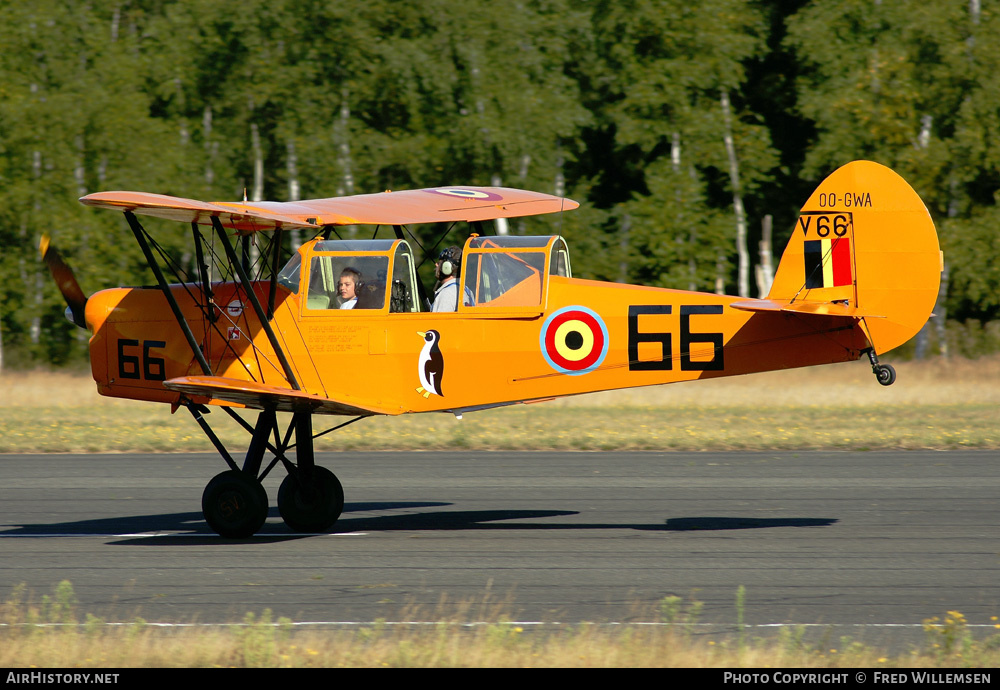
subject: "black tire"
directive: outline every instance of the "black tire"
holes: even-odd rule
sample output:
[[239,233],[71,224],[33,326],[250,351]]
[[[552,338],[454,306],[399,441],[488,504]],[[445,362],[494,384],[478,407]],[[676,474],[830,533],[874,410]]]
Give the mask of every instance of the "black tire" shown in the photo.
[[247,538],[258,532],[266,520],[268,511],[268,500],[265,490],[259,481],[237,470],[229,470],[214,477],[205,488],[202,499],[203,514],[207,523],[219,535],[229,538]]
[[277,499],[279,511],[283,520],[290,529],[297,532],[321,532],[326,531],[335,524],[342,512],[344,504],[344,492],[339,479],[328,469],[316,465],[308,477],[302,477],[302,481],[310,482],[309,487],[301,487],[300,480],[290,475],[286,476],[279,488]]
[[888,386],[893,384],[896,378],[896,374],[892,365],[886,364],[880,364],[876,370],[876,376],[879,383],[884,386]]

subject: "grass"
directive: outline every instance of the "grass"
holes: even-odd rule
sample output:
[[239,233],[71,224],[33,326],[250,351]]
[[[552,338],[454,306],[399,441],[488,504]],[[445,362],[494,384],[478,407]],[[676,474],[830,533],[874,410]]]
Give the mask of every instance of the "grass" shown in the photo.
[[[897,363],[898,381],[889,388],[879,386],[864,362],[579,396],[535,405],[521,405],[469,414],[461,421],[448,414],[413,415],[369,418],[318,440],[317,450],[495,449],[500,450],[710,450],[911,449],[1000,448],[997,408],[1000,398],[1000,356],[977,360],[945,359]],[[213,451],[210,444],[184,409],[172,416],[165,405],[101,398],[89,377],[39,372],[0,375],[0,452],[150,452]],[[208,418],[223,440],[237,447],[247,444],[246,434],[218,410]],[[316,431],[338,424],[343,418],[326,417],[315,420]]]
[[585,624],[534,629],[503,616],[502,604],[483,603],[441,604],[430,617],[413,610],[407,625],[377,621],[350,629],[302,630],[287,619],[274,619],[269,611],[247,614],[239,625],[160,628],[139,619],[115,625],[90,615],[80,616],[71,583],[63,581],[37,604],[23,586],[16,587],[0,610],[0,667],[92,668],[185,667],[588,667],[847,668],[996,668],[1000,662],[1000,633],[975,640],[963,615],[954,611],[924,622],[925,644],[894,656],[846,637],[822,636],[814,642],[806,642],[803,628],[782,628],[782,632],[766,639],[749,637],[743,632],[709,636],[699,633],[700,602],[667,597],[644,616],[645,623],[622,625]]

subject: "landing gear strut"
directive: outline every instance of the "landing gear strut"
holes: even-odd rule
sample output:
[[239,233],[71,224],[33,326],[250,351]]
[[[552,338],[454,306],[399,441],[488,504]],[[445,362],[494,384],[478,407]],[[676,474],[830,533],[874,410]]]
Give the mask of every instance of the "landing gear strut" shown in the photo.
[[866,352],[872,366],[872,370],[875,375],[877,380],[881,385],[886,386],[892,385],[896,378],[896,373],[892,365],[886,364],[880,364],[873,348],[868,348]]
[[[260,530],[268,516],[268,498],[261,482],[280,460],[288,474],[279,487],[277,502],[281,517],[289,528],[297,532],[319,532],[329,530],[340,517],[344,504],[344,495],[341,483],[332,472],[315,464],[311,412],[295,412],[283,440],[279,440],[275,410],[262,410],[254,428],[228,408],[223,408],[251,434],[251,441],[242,468],[238,466],[203,417],[208,410],[200,405],[188,404],[189,410],[231,468],[210,480],[203,493],[202,507],[205,520],[216,533],[229,538],[248,538]],[[272,462],[261,472],[262,461],[266,450],[274,454]],[[284,453],[295,447],[295,464]],[[294,430],[296,444],[288,444]],[[269,439],[274,432],[274,445]]]

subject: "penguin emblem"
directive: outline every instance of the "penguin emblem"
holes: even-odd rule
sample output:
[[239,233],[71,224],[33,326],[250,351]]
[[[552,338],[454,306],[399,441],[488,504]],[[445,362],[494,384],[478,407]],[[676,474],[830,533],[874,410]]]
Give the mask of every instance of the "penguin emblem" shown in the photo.
[[418,357],[418,375],[421,385],[415,390],[425,398],[429,397],[432,393],[443,397],[442,382],[444,370],[444,360],[439,346],[440,340],[440,333],[434,329],[426,332],[416,332],[425,342]]

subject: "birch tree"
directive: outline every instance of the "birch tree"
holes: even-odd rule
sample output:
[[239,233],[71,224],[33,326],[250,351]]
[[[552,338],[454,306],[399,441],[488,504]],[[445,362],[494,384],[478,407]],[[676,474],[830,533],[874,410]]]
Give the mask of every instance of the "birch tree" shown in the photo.
[[[611,214],[619,220],[627,213],[633,221],[629,278],[647,283],[681,288],[716,289],[717,283],[730,283],[729,258],[735,251],[737,233],[743,236],[738,244],[745,246],[746,216],[741,199],[745,190],[755,190],[777,162],[765,129],[748,119],[742,105],[730,104],[730,94],[746,79],[742,63],[762,51],[763,24],[757,11],[742,3],[720,0],[700,5],[669,1],[651,2],[597,3],[593,12],[596,60],[587,66],[586,81],[593,86],[588,101],[600,115],[593,137],[616,151],[595,190],[604,197],[599,203],[614,207]],[[720,222],[718,192],[728,190],[736,233]],[[746,163],[741,174],[733,174],[737,153]]]
[[[978,2],[945,4],[912,2],[872,3],[843,0],[807,6],[789,20],[789,41],[805,68],[798,87],[801,110],[816,122],[817,137],[806,158],[806,173],[818,177],[853,158],[870,158],[894,168],[911,183],[924,200],[936,222],[947,263],[942,289],[949,292],[934,311],[982,319],[997,315],[1000,274],[994,266],[991,229],[999,219],[994,194],[1000,174],[1000,148],[994,143],[1000,135],[1000,51],[993,40],[998,21],[980,9]],[[943,333],[939,333],[939,348],[946,345]]]

